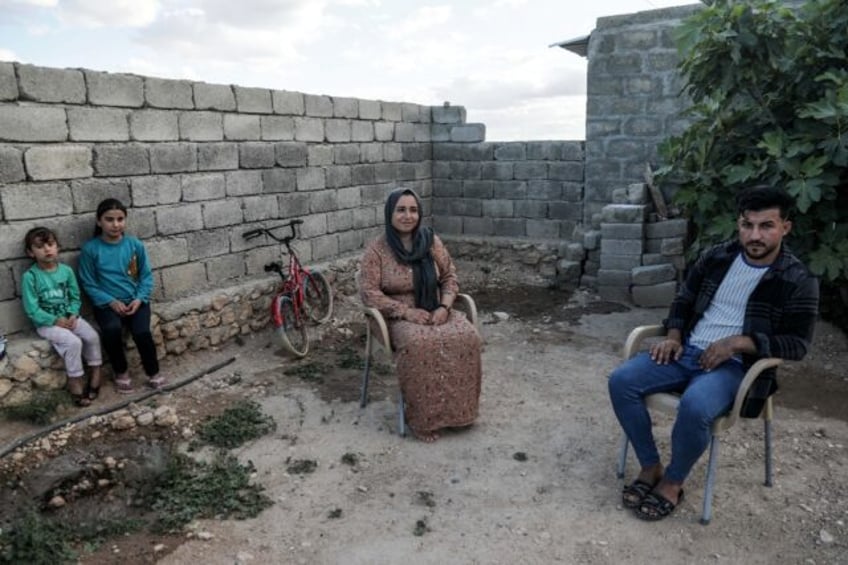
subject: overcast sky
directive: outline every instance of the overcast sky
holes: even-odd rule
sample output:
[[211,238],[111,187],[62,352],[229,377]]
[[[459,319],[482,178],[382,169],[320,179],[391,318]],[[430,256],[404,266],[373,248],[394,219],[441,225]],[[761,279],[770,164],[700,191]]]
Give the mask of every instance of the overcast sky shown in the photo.
[[585,59],[549,44],[589,33],[598,17],[690,4],[691,0],[371,0],[0,0],[0,59],[53,67],[72,67],[298,91],[313,94],[411,102],[430,105],[446,101],[466,107],[468,121],[487,124],[487,141],[546,139],[583,139],[585,126]]

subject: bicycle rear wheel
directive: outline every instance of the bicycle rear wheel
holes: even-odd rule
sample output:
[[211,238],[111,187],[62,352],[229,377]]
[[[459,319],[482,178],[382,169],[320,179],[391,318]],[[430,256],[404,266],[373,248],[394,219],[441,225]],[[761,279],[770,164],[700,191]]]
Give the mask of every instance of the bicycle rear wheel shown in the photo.
[[299,358],[304,356],[308,353],[309,341],[305,320],[298,318],[295,313],[291,297],[283,295],[277,295],[272,304],[272,318],[275,328],[275,333],[281,346],[287,351]]
[[305,281],[304,296],[304,308],[312,321],[319,324],[326,322],[332,316],[333,302],[333,296],[332,289],[324,275],[321,272],[313,271],[308,274]]

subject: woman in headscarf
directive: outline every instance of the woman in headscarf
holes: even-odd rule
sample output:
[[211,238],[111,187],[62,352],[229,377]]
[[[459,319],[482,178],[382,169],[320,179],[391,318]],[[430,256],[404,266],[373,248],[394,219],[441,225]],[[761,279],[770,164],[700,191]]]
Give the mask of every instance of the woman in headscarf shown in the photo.
[[409,188],[399,188],[390,193],[385,204],[385,234],[368,244],[361,262],[360,292],[364,303],[379,310],[387,322],[391,341],[395,351],[396,368],[404,398],[407,424],[418,439],[430,443],[439,438],[439,430],[449,427],[463,427],[472,424],[477,417],[481,382],[481,339],[476,329],[463,313],[453,311],[452,306],[459,290],[455,266],[445,246],[429,227],[421,226],[421,203],[417,194]]

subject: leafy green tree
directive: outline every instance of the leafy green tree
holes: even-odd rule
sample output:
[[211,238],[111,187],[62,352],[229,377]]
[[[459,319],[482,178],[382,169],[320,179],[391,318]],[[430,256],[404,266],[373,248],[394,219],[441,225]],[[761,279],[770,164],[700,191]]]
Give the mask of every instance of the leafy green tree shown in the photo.
[[[688,213],[695,226],[693,253],[732,235],[735,228],[735,194],[744,187],[758,182],[784,187],[794,197],[798,211],[789,244],[822,280],[829,305],[843,311],[848,303],[848,4],[843,0],[809,0],[791,8],[776,0],[717,0],[685,20],[677,31],[681,55],[679,68],[685,80],[684,92],[693,102],[687,113],[691,125],[680,135],[667,140],[659,150],[665,164],[656,174],[660,181],[674,186],[674,201]],[[830,306],[823,309],[838,317]]]

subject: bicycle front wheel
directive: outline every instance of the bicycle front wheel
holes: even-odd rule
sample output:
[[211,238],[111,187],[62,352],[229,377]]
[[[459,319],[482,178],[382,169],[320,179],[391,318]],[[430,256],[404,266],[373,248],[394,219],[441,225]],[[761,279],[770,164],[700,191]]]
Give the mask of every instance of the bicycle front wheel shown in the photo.
[[314,322],[320,324],[326,322],[332,316],[333,302],[333,296],[332,289],[326,278],[321,272],[315,271],[308,273],[305,282],[304,295],[304,307],[310,319]]
[[279,295],[274,298],[272,316],[275,329],[275,333],[281,346],[287,351],[299,358],[303,357],[308,353],[309,345],[306,322],[297,316],[290,296]]

